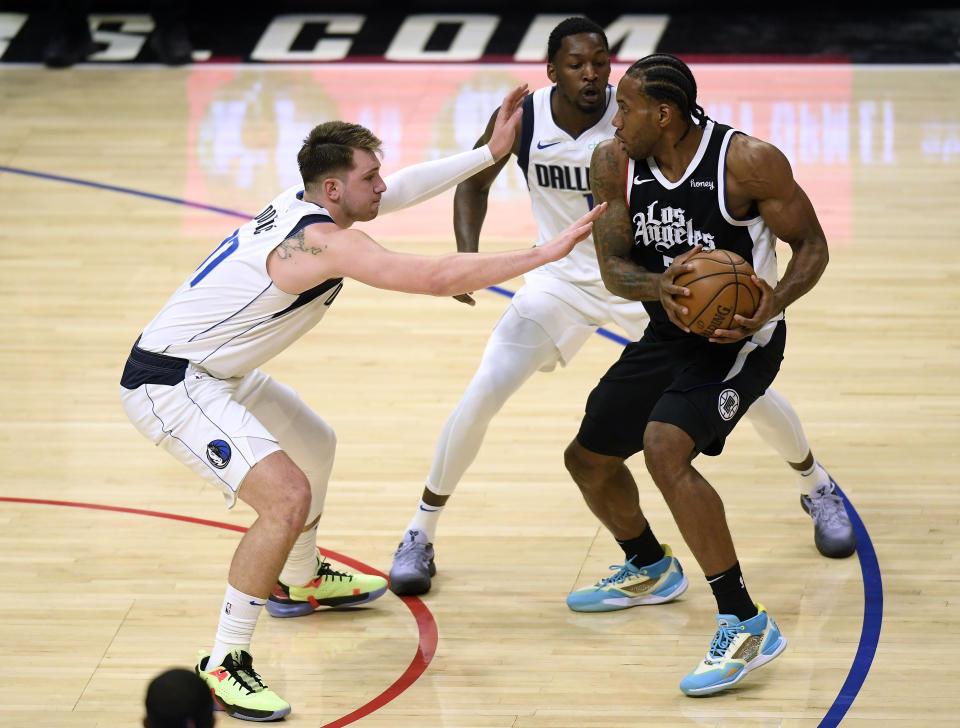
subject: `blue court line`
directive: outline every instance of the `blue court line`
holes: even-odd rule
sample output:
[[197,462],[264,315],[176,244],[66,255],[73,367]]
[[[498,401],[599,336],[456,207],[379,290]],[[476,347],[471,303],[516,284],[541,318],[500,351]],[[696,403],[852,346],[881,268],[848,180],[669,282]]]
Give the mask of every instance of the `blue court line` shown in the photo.
[[85,180],[76,178],[29,170],[0,165],[0,172],[5,172],[83,186],[125,194],[206,210],[236,217],[248,218],[253,216],[235,211],[194,202],[180,198],[141,191],[134,189]]
[[[846,714],[859,692],[872,664],[877,648],[882,625],[883,601],[882,579],[876,554],[867,530],[853,505],[842,491],[838,488],[854,529],[857,541],[857,551],[862,573],[864,593],[864,616],[858,649],[848,674],[838,694],[818,728],[836,728]],[[248,214],[169,196],[75,178],[0,165],[0,172],[6,172],[137,196],[159,201],[182,205],[236,217],[251,218]],[[624,337],[599,327],[596,333],[624,346],[630,342]],[[515,293],[498,286],[491,286],[487,290],[512,298]]]
[[883,591],[881,574],[876,553],[868,533],[859,515],[845,494],[838,487],[837,489],[842,498],[856,535],[857,551],[862,573],[864,593],[864,615],[860,641],[852,666],[837,696],[818,728],[835,728],[841,721],[857,696],[869,671],[876,652],[882,625],[883,603]]

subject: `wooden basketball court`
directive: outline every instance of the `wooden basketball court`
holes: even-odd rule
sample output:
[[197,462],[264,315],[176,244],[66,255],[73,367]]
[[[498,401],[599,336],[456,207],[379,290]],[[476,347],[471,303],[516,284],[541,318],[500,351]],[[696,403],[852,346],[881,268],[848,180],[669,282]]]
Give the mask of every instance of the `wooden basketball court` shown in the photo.
[[[422,601],[388,595],[365,607],[286,621],[262,616],[253,644],[259,671],[293,706],[290,725],[491,728],[650,726],[772,727],[953,725],[960,705],[952,666],[959,647],[958,608],[960,372],[960,212],[960,71],[956,67],[746,66],[693,66],[708,113],[780,145],[817,208],[831,244],[832,260],[819,286],[789,310],[788,355],[775,386],[795,403],[817,455],[839,481],[855,510],[861,545],[859,556],[833,562],[817,554],[792,473],[746,424],[737,429],[722,457],[697,462],[722,495],[751,594],[767,606],[790,642],[786,653],[733,690],[706,700],[685,698],[676,685],[703,655],[714,629],[712,595],[639,458],[631,460],[655,532],[673,546],[692,581],[686,596],[668,605],[592,615],[567,611],[564,595],[603,576],[621,552],[585,507],[562,465],[562,450],[576,432],[587,392],[620,351],[618,342],[597,335],[565,370],[535,376],[496,417],[479,457],[445,511],[437,541],[438,577]],[[146,683],[167,666],[190,666],[198,649],[210,649],[230,555],[252,512],[243,505],[225,512],[219,495],[135,432],[119,407],[119,375],[131,343],[187,273],[242,221],[297,178],[294,153],[312,125],[335,117],[367,124],[385,140],[384,171],[470,147],[508,86],[547,83],[541,66],[384,66],[132,68],[0,69],[0,291],[3,376],[0,380],[0,723],[22,728],[88,728],[139,724]],[[419,497],[441,426],[465,387],[507,299],[493,291],[478,292],[475,309],[449,300],[400,295],[349,283],[321,325],[265,369],[300,393],[338,432],[339,450],[321,529],[322,545],[347,565],[384,572]],[[433,255],[453,250],[451,192],[433,201],[361,226],[389,246]],[[500,175],[482,236],[486,251],[527,246],[536,235],[520,177]]]

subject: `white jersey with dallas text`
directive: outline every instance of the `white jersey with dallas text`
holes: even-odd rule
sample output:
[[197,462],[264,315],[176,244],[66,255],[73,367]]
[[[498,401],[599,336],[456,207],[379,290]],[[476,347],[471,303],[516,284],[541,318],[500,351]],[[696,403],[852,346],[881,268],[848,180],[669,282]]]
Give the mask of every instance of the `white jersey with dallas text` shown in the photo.
[[[521,127],[521,139],[517,157],[518,163],[525,176],[539,233],[537,246],[547,242],[588,211],[593,205],[589,174],[590,163],[593,151],[600,143],[612,137],[614,132],[612,121],[617,111],[613,87],[608,85],[606,89],[606,111],[598,122],[575,138],[556,124],[551,111],[551,95],[556,91],[554,86],[537,89],[524,100]],[[605,289],[601,280],[593,239],[590,235],[578,244],[568,256],[532,271],[526,277],[547,275],[594,289],[597,295],[616,298]]]
[[286,348],[320,321],[342,287],[342,278],[331,279],[299,295],[284,292],[273,283],[266,270],[267,257],[282,241],[310,224],[332,221],[327,210],[317,204],[302,200],[302,186],[294,186],[281,193],[257,216],[244,224],[220,244],[178,289],[144,331],[138,345],[142,349],[188,360],[218,378],[228,378],[247,374]]

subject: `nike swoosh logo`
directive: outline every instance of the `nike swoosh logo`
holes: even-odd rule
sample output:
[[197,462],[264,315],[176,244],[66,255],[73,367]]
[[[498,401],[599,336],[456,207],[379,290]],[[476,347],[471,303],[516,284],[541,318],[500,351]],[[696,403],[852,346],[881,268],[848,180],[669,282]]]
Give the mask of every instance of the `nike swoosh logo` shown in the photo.
[[558,144],[562,142],[558,141],[556,142],[549,143],[547,144],[543,144],[540,142],[537,143],[537,148],[541,150]]
[[261,603],[251,600],[250,603],[250,605],[257,606],[265,606],[265,603],[267,602]]
[[640,179],[639,176],[638,176],[633,179],[634,184],[639,185],[645,183],[655,181],[652,179]]

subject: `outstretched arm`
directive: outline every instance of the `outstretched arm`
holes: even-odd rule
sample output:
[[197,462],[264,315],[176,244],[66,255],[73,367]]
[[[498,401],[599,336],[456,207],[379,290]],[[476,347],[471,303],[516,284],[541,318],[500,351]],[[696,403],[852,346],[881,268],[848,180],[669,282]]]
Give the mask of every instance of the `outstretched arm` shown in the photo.
[[422,202],[436,195],[493,164],[495,160],[487,144],[474,149],[447,157],[408,166],[383,178],[387,188],[382,194],[379,215],[387,214]]
[[440,296],[450,296],[503,282],[565,255],[591,232],[593,221],[603,213],[605,205],[598,205],[552,240],[541,246],[500,253],[470,255],[458,253],[435,257],[406,254],[385,249],[364,233],[353,229],[338,229],[331,224],[317,224],[309,226],[277,247],[268,257],[267,269],[273,282],[282,290],[295,295],[332,278],[347,277],[383,289]]
[[385,178],[386,188],[381,200],[380,214],[384,214],[417,204],[444,191],[488,167],[508,155],[513,145],[520,119],[522,102],[528,87],[524,84],[514,89],[506,96],[502,105],[492,120],[488,135],[472,150],[444,158],[405,167]]

